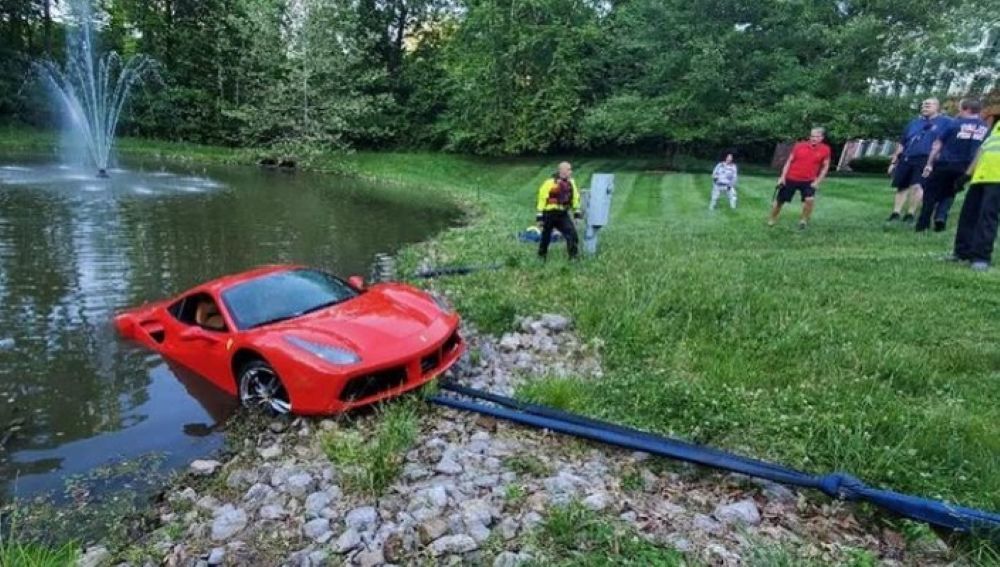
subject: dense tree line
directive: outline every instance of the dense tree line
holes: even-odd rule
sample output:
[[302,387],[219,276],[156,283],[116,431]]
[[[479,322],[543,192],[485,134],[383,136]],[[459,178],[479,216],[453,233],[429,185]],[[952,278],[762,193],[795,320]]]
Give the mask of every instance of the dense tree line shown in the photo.
[[[235,145],[314,147],[427,147],[492,154],[619,148],[646,150],[709,148],[732,144],[761,148],[801,134],[809,124],[827,124],[833,138],[884,136],[894,132],[920,92],[907,97],[874,94],[870,81],[913,82],[915,54],[921,56],[923,74],[962,62],[955,38],[996,24],[988,3],[973,0],[534,0],[101,0],[94,5],[104,46],[125,53],[146,53],[161,62],[160,79],[138,92],[121,127],[136,135]],[[32,60],[61,56],[67,22],[65,0],[0,0],[0,120],[44,125],[52,120],[38,86],[30,81]],[[943,87],[924,80],[927,94]],[[936,58],[933,67],[925,63],[929,50]]]

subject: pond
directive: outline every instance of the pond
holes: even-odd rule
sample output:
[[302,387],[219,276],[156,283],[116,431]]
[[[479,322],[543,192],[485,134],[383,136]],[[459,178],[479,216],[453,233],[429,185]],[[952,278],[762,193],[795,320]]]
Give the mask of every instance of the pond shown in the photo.
[[352,178],[232,167],[191,168],[135,163],[102,181],[89,172],[18,158],[0,159],[0,442],[0,478],[4,500],[59,490],[67,478],[132,460],[154,456],[159,470],[178,468],[221,447],[218,425],[235,410],[235,401],[191,374],[116,336],[110,318],[121,309],[176,294],[207,279],[269,263],[300,263],[320,267],[341,275],[368,274],[375,253],[391,253],[405,244],[422,240],[455,222],[458,212],[445,204]]

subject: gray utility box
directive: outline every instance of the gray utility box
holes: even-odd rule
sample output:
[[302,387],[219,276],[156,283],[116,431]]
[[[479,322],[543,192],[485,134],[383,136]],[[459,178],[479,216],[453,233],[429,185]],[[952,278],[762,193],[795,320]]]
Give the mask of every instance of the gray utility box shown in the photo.
[[599,230],[610,222],[611,199],[614,187],[614,174],[608,174],[598,173],[593,175],[590,188],[586,198],[586,212],[585,216],[586,226],[583,245],[584,251],[588,254],[596,254]]

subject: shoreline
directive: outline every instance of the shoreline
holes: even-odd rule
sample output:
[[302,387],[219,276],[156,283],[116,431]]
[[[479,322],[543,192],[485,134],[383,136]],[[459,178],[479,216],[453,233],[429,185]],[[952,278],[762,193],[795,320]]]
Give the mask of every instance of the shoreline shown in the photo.
[[[483,251],[492,251],[493,258],[515,267],[524,267],[523,251],[519,257],[512,246],[487,244],[507,237],[512,216],[505,210],[510,204],[491,184],[498,182],[493,172],[478,172],[476,165],[480,160],[445,160],[450,170],[424,187],[447,196],[466,213],[466,224],[459,228],[448,229],[426,241],[406,247],[400,254],[400,265],[408,271],[422,264],[474,263]],[[471,312],[469,319],[480,324],[488,336],[501,337],[510,330],[510,323],[517,314],[540,313],[538,300],[528,299],[521,303],[523,296],[516,294],[512,297],[496,294],[495,286],[472,289],[484,283],[481,277],[461,282],[448,282],[443,286],[460,306],[467,306]],[[415,189],[422,186],[413,181],[429,174],[409,171],[399,165],[409,165],[401,154],[335,156],[328,158],[331,164],[342,158],[342,169],[317,170],[346,174]],[[925,528],[918,528],[902,537],[899,531],[914,529],[907,523],[889,523],[883,532],[879,524],[885,524],[883,516],[868,517],[867,513],[852,507],[853,512],[860,512],[867,517],[861,529],[880,533],[868,533],[878,544],[877,558],[890,560],[900,547],[906,554],[915,545],[918,553],[928,553],[924,547],[937,540]],[[585,409],[586,395],[576,399],[578,393],[572,390],[559,394],[558,389],[567,382],[547,377],[536,384],[521,384],[521,391],[537,398],[544,403],[561,397],[576,411]],[[525,159],[517,162],[528,177],[536,176],[545,162],[541,159]],[[594,336],[595,324],[591,313],[584,311],[584,317],[575,320],[588,336]],[[387,171],[395,171],[399,174],[377,175],[372,167],[382,156],[390,162]],[[582,276],[589,282],[594,275],[592,268],[584,268]],[[579,305],[565,302],[557,307],[580,311]],[[548,273],[565,273],[565,268],[557,263]],[[702,509],[698,513],[712,518],[714,510]],[[747,454],[757,453],[752,446],[741,445]],[[528,270],[528,277],[538,274],[541,269],[533,267]],[[469,185],[463,188],[454,184],[456,177]],[[621,352],[610,352],[613,361],[621,357]],[[747,489],[737,483],[736,490],[746,494]],[[714,482],[727,483],[724,477],[716,476]],[[484,302],[483,297],[494,298],[493,302]],[[933,553],[943,552],[932,545]],[[774,553],[790,553],[784,549]],[[470,189],[476,187],[475,196]],[[723,444],[732,448],[729,441]]]

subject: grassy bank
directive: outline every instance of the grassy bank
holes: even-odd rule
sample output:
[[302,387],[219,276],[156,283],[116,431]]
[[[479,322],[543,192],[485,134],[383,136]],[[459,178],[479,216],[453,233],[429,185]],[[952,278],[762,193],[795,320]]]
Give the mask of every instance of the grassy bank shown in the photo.
[[[428,256],[437,264],[480,264],[501,261],[508,269],[440,281],[466,317],[494,333],[510,328],[516,315],[552,311],[571,314],[584,337],[603,340],[606,378],[598,382],[540,376],[521,395],[622,423],[672,434],[813,471],[846,470],[878,485],[998,511],[1000,502],[1000,351],[992,340],[1000,330],[1000,304],[995,297],[1000,272],[978,274],[934,259],[949,248],[952,232],[922,236],[881,227],[892,195],[882,179],[832,179],[821,189],[814,225],[802,234],[793,228],[798,205],[790,206],[781,225],[769,230],[763,222],[773,188],[773,177],[744,177],[738,211],[707,212],[709,176],[663,172],[649,160],[587,159],[576,164],[577,176],[584,186],[595,171],[616,173],[613,221],[602,235],[601,256],[571,266],[558,246],[547,265],[536,262],[533,247],[518,243],[513,234],[532,223],[534,191],[554,165],[545,159],[484,160],[443,155],[362,153],[315,159],[312,167],[353,173],[410,187],[416,199],[431,192],[463,202],[476,214],[469,225],[407,250],[402,260],[411,267]],[[248,152],[127,140],[120,147],[125,154],[220,163],[248,161]]]

